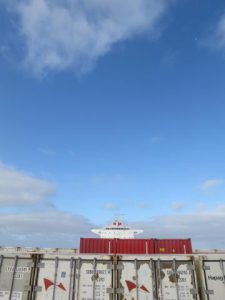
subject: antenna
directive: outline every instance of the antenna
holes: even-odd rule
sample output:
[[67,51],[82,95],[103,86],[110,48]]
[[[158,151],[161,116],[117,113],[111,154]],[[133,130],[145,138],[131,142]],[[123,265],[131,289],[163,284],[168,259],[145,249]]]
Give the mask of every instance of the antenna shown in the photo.
[[118,213],[114,215],[114,219],[117,220],[123,220],[124,218],[123,217],[127,214],[123,213]]

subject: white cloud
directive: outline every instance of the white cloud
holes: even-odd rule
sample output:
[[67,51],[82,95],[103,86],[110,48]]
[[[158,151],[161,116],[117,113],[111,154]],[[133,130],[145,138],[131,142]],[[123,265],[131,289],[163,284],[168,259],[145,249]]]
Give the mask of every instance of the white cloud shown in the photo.
[[196,204],[196,208],[197,212],[203,212],[207,210],[207,204],[202,202],[200,202]]
[[216,46],[220,48],[225,48],[225,13],[220,19],[218,23],[217,23],[215,35],[216,40],[216,44],[213,45]]
[[0,206],[3,207],[22,206],[20,205],[28,206],[43,203],[48,203],[50,197],[54,195],[56,191],[55,185],[51,183],[34,177],[30,175],[23,172],[19,171],[0,162]]
[[208,192],[211,191],[216,188],[219,187],[224,184],[224,180],[220,179],[210,179],[205,181],[201,184],[201,188],[204,192]]
[[172,202],[171,204],[171,208],[175,211],[179,211],[183,209],[185,205],[183,204],[185,203],[179,202]]
[[26,65],[37,74],[42,74],[46,71],[51,70],[61,71],[70,68],[74,69],[76,73],[80,74],[89,70],[95,63],[97,59],[110,51],[113,45],[121,41],[131,38],[135,35],[143,33],[154,34],[160,18],[164,14],[172,0],[89,0],[18,0],[12,2],[11,9],[18,14],[20,23],[19,26],[20,33],[24,40],[27,52],[26,61]]
[[117,204],[116,204],[112,202],[107,202],[109,203],[105,203],[103,206],[104,209],[107,210],[115,211],[119,209],[118,208]]
[[224,14],[222,15],[221,15],[217,22],[213,25],[211,30],[210,30],[208,35],[205,39],[200,42],[200,45],[205,46],[213,50],[217,50],[221,52],[223,56],[225,49],[225,14]]
[[[0,214],[0,225],[1,245],[10,246],[14,245],[23,246],[58,247],[79,247],[79,237],[91,237],[91,228],[98,228],[100,225],[93,224],[83,216],[54,210],[38,212]],[[147,221],[141,221],[130,223],[133,228],[137,228],[144,229],[144,236],[148,238],[192,238],[194,248],[225,248],[225,243],[224,239],[225,231],[225,212],[224,205],[219,205],[214,211],[208,212],[180,214],[174,214],[155,217]]]
[[225,232],[225,209],[221,210],[221,206],[210,212],[193,213],[181,214],[175,214],[155,217],[148,221],[144,222],[136,222],[132,224],[133,227],[138,228],[144,229],[144,237],[169,238],[192,238],[194,248],[204,249],[209,248],[213,249],[220,248],[225,248],[225,242],[224,238]]
[[81,236],[90,235],[90,231],[93,227],[87,219],[79,215],[74,215],[69,213],[52,210],[53,211],[41,212],[20,213],[18,214],[13,213],[11,214],[0,214],[0,225],[1,245],[10,246],[17,245],[17,246],[62,247],[79,247],[79,239]]

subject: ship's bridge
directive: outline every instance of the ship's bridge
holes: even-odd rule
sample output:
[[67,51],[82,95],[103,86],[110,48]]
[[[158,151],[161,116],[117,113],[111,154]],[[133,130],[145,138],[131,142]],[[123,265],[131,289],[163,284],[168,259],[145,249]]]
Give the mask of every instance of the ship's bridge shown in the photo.
[[135,235],[135,234],[139,234],[143,232],[143,230],[135,229],[130,229],[132,228],[122,223],[122,221],[118,220],[114,220],[112,224],[103,228],[97,229],[93,229],[92,232],[98,235],[102,238],[109,238],[128,239],[133,239]]

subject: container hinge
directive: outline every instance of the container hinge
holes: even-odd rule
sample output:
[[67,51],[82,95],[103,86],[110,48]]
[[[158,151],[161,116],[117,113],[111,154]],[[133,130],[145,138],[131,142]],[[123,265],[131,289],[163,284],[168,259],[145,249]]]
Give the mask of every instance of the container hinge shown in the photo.
[[124,292],[124,288],[114,288],[116,289],[112,288],[107,288],[107,293],[112,294],[123,294]]
[[28,262],[27,265],[27,267],[31,268],[34,267],[34,263],[32,262]]
[[107,264],[107,269],[109,270],[113,270],[114,269],[114,265],[112,264]]
[[209,270],[210,270],[210,266],[203,266],[203,270],[206,270],[204,271]]
[[31,291],[31,286],[27,285],[24,286],[24,291]]
[[198,293],[197,289],[190,289],[190,294],[195,295],[199,294]]
[[205,293],[208,295],[213,295],[214,294],[214,290],[205,290]]
[[118,288],[115,290],[116,294],[123,294],[124,292],[124,288]]
[[107,290],[107,293],[112,294],[114,293],[114,289],[112,288],[107,288],[106,292]]
[[45,263],[38,263],[37,266],[39,268],[44,268],[45,267]]
[[34,288],[35,292],[41,292],[42,290],[42,286],[35,286]]
[[124,268],[123,264],[122,263],[118,263],[116,267],[117,270],[123,270]]
[[194,265],[187,265],[187,270],[190,271],[194,271],[195,269]]
[[71,258],[70,265],[71,270],[72,269],[74,264],[73,258],[72,260]]

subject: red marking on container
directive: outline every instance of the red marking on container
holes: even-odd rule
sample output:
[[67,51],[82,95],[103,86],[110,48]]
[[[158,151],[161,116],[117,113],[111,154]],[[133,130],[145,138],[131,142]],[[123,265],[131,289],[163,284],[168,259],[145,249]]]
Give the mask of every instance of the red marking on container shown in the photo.
[[[53,282],[50,280],[46,278],[44,278],[44,280],[45,290],[49,290],[47,289],[49,288],[54,285],[55,285],[54,282]],[[63,284],[61,283],[57,285],[56,286],[65,291],[66,291],[66,290]]]
[[54,285],[54,283],[48,279],[44,278],[44,280],[45,290],[46,290],[53,285]]
[[139,288],[148,293],[150,293],[148,289],[143,285]]
[[126,280],[127,287],[129,291],[130,292],[137,287],[136,284],[130,281]]
[[66,291],[66,290],[62,283],[61,283],[57,286],[60,288],[65,291]]
[[[136,289],[137,287],[137,285],[131,281],[127,280],[126,281],[127,287],[130,293],[133,289]],[[150,293],[148,289],[143,285],[141,285],[140,288],[142,290],[145,292]]]

